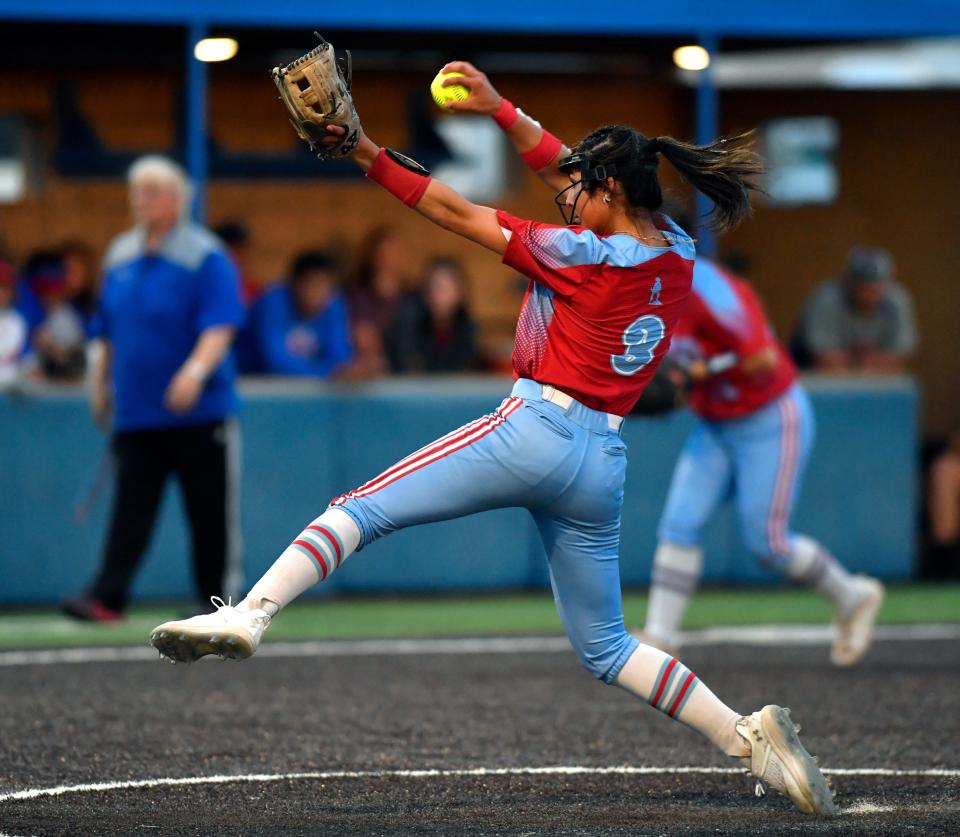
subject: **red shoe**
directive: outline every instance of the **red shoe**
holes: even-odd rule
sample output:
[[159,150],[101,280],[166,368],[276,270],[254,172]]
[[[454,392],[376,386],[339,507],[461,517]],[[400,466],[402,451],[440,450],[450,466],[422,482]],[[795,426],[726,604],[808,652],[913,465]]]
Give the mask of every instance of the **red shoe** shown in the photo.
[[81,621],[103,623],[115,623],[124,621],[124,614],[107,606],[97,599],[91,596],[82,596],[61,601],[60,608],[66,615]]

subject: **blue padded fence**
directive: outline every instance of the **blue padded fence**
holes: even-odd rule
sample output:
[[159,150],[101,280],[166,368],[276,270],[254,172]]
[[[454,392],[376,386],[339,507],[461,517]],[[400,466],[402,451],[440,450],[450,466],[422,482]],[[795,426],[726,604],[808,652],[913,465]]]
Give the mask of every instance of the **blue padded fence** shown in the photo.
[[[511,387],[505,379],[458,379],[437,381],[394,381],[356,388],[322,388],[300,383],[249,383],[242,388],[243,480],[241,504],[247,578],[253,581],[330,498],[370,478],[412,450],[496,406]],[[918,396],[912,380],[809,382],[818,421],[818,438],[796,516],[796,528],[823,541],[850,567],[893,579],[911,576],[915,547]],[[106,444],[89,417],[82,392],[49,390],[21,396],[0,396],[0,603],[45,603],[81,589],[96,567],[109,504],[109,488],[84,523],[75,521],[76,506],[88,492]],[[547,582],[544,556],[534,529],[524,510],[510,509],[397,533],[352,559],[315,593],[478,590],[545,586]],[[648,583],[656,525],[676,457],[693,419],[683,412],[664,419],[629,419],[623,433],[630,450],[622,540],[622,573],[625,586]],[[134,590],[141,599],[191,596],[187,535],[176,492],[169,485],[163,513]],[[747,555],[738,538],[734,517],[728,510],[710,526],[705,576],[711,581],[758,582],[773,578]]]

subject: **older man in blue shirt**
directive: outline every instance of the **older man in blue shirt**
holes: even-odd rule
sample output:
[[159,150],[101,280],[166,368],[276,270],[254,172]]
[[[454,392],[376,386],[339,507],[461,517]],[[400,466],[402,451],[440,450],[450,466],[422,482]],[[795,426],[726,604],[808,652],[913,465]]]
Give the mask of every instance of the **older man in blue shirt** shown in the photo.
[[132,580],[148,543],[166,480],[173,474],[180,483],[192,536],[195,583],[201,597],[237,592],[241,581],[237,508],[238,433],[233,417],[236,411],[235,372],[229,347],[244,316],[236,271],[217,238],[185,218],[191,188],[181,167],[162,157],[150,156],[133,163],[129,176],[131,206],[136,226],[112,240],[105,257],[104,278],[95,331],[103,346],[93,370],[92,410],[96,419],[106,427],[113,413],[112,445],[117,467],[117,484],[107,539],[99,571],[85,594],[63,602],[64,611],[79,619],[108,622],[122,618]]

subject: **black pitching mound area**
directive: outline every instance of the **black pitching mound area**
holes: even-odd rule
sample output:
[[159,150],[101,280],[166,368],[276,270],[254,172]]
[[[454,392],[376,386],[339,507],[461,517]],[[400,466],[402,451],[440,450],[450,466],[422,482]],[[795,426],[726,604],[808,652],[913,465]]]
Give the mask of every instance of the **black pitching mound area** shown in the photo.
[[[898,642],[880,643],[862,666],[848,672],[830,668],[824,648],[720,647],[690,649],[683,659],[708,685],[743,712],[771,702],[791,706],[806,743],[827,768],[839,768],[833,779],[844,814],[829,821],[800,815],[780,796],[753,797],[753,783],[696,735],[614,688],[600,685],[579,669],[571,653],[423,654],[284,658],[265,654],[242,664],[205,660],[191,666],[128,661],[42,665],[0,665],[2,765],[0,769],[0,833],[8,835],[504,835],[773,834],[958,835],[960,823],[960,642]],[[191,777],[222,777],[213,783],[171,784]],[[56,796],[27,793],[56,787],[75,787]],[[617,766],[650,768],[647,772],[606,772]],[[720,771],[670,772],[683,766]],[[577,769],[535,772],[543,767]]]

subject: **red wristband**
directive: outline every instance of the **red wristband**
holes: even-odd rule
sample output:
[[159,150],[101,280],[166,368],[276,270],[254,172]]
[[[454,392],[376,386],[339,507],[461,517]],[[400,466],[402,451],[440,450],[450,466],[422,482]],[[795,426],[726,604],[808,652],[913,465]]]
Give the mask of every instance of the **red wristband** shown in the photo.
[[414,208],[422,197],[432,179],[426,171],[419,173],[401,164],[389,156],[385,148],[381,148],[373,165],[366,173],[367,177],[381,186],[409,207]]
[[521,157],[530,169],[536,172],[541,170],[553,161],[559,154],[563,146],[562,142],[548,131],[544,129],[538,145],[531,150],[521,153]]
[[517,108],[505,97],[501,97],[501,102],[499,108],[492,116],[494,120],[502,130],[507,131],[514,125],[519,117]]

